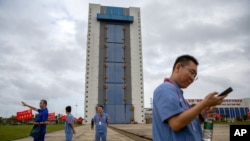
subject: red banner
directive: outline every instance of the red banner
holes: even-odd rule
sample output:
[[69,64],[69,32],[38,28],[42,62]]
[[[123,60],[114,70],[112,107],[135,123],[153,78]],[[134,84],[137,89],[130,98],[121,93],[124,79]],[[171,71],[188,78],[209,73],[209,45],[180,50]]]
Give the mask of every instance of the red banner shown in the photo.
[[55,120],[55,113],[49,113],[48,116],[48,120]]
[[22,112],[17,112],[16,115],[17,120],[21,121],[24,120],[29,120],[33,118],[32,114],[32,110],[30,109],[31,110],[20,111]]
[[59,118],[64,121],[66,120],[66,115],[63,115]]
[[83,119],[81,118],[77,118],[79,119],[75,118],[74,121],[77,123],[82,123]]
[[221,114],[217,113],[216,116],[217,119],[220,119],[221,118]]

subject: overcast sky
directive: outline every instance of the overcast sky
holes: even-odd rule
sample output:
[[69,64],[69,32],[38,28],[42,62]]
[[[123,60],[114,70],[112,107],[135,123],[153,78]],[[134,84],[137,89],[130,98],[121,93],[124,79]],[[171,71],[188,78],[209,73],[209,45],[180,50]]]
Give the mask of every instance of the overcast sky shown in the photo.
[[58,114],[64,114],[64,109],[66,105],[71,105],[73,109],[72,113],[77,117],[84,116],[85,63],[86,57],[87,19],[89,3],[94,3],[106,6],[129,7],[141,7],[142,41],[143,58],[145,107],[150,107],[150,99],[153,94],[153,90],[162,82],[164,77],[170,76],[172,67],[177,56],[184,54],[189,54],[194,56],[199,60],[198,75],[199,79],[183,91],[186,98],[202,98],[211,91],[222,91],[230,85],[234,90],[227,98],[249,98],[250,70],[250,0],[204,0],[21,0],[0,0],[0,112],[0,117],[8,117],[15,114],[19,111],[28,109],[20,104],[22,100],[29,104],[38,107],[40,99],[47,99],[48,103],[49,111]]

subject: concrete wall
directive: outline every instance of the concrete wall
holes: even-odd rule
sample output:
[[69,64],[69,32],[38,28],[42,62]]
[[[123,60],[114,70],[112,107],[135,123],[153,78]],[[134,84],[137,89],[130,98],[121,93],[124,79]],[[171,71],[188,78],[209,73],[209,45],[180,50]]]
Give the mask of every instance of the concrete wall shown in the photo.
[[134,113],[135,121],[139,123],[145,123],[144,110],[144,97],[143,78],[143,65],[142,54],[141,27],[141,19],[140,10],[141,9],[137,8],[130,7],[129,10],[130,15],[134,16],[134,20],[133,24],[130,25],[130,33],[131,53],[131,73],[132,85],[131,83],[132,89],[132,103],[135,108],[134,109]]
[[96,19],[96,14],[101,12],[100,11],[100,5],[96,4],[90,4],[89,7],[89,15],[88,19],[89,21],[88,26],[87,45],[86,62],[85,89],[85,112],[84,110],[85,116],[85,122],[90,123],[92,119],[96,112],[95,109],[96,105],[98,102],[98,81],[99,73],[98,75],[99,61],[99,46],[100,24]]

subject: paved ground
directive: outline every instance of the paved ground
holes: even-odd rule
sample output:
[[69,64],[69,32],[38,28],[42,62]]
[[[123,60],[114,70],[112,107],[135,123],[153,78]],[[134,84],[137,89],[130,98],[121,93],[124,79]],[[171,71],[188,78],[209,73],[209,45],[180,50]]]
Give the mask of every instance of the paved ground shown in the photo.
[[[90,125],[83,125],[85,126],[75,127],[76,133],[73,137],[73,141],[94,141],[94,134],[95,134],[94,130],[91,130]],[[133,140],[110,129],[108,129],[107,141],[133,141]],[[46,134],[45,139],[45,141],[64,141],[65,139],[65,137],[64,130],[63,130],[55,132]],[[17,141],[33,141],[33,138],[31,137],[27,137],[29,138],[18,139],[20,140],[14,140]]]
[[[127,131],[142,135],[144,136],[151,137],[151,124],[116,124],[112,125],[109,125],[120,129],[122,129],[127,130]],[[73,141],[94,141],[94,130],[91,130],[90,125],[86,125],[84,126],[76,127],[76,133],[73,138]],[[213,141],[229,141],[229,125],[214,125],[214,130]],[[107,140],[110,141],[133,141],[133,140],[112,130],[113,129],[108,129],[108,135]],[[46,134],[45,140],[48,141],[64,141],[65,139],[64,131],[62,130],[63,131],[59,131],[51,133]],[[30,137],[26,138],[25,138],[17,140],[15,141],[30,141],[34,140]]]
[[[117,128],[126,130],[133,133],[136,133],[143,136],[150,137],[150,138],[152,137],[151,128],[151,124],[125,124],[123,125],[112,125],[112,126]],[[215,124],[214,126],[213,137],[213,141],[229,141],[229,125],[221,125]]]

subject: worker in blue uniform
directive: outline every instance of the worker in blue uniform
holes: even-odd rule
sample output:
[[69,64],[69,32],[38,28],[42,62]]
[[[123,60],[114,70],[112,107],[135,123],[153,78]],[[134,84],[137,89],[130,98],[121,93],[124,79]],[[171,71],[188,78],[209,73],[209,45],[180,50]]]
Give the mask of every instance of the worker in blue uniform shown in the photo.
[[107,137],[107,128],[108,124],[109,116],[108,114],[103,112],[104,107],[102,105],[98,105],[97,109],[97,113],[92,120],[94,122],[95,126],[95,141],[106,141]]

